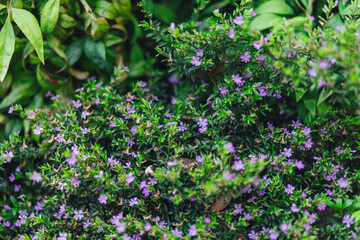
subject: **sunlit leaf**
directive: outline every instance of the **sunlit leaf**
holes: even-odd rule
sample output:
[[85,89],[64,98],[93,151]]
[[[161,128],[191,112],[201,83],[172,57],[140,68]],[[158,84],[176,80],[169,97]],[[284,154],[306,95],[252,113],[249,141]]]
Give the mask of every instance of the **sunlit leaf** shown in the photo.
[[14,52],[15,46],[15,36],[14,31],[12,25],[10,21],[9,15],[0,33],[0,81],[1,83],[4,79],[8,70],[12,56]]

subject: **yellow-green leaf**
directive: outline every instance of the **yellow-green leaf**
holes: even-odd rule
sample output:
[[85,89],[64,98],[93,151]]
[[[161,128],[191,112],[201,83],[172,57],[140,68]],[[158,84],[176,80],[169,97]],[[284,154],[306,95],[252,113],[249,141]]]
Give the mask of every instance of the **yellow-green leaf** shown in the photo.
[[58,20],[59,16],[60,0],[49,0],[45,5],[42,11],[40,20],[41,28],[42,32],[47,33],[51,33],[53,30]]
[[8,16],[6,21],[5,24],[1,30],[0,35],[0,81],[1,83],[4,79],[8,70],[12,56],[14,52],[15,44],[15,36],[14,31],[12,25],[10,21],[10,17]]
[[34,47],[37,54],[43,64],[45,63],[44,61],[44,57],[43,40],[41,30],[37,20],[36,20],[35,16],[28,11],[21,9],[13,8],[11,9],[12,13],[12,17],[14,21],[33,46]]
[[0,3],[0,10],[5,9],[3,8],[7,8],[7,6]]

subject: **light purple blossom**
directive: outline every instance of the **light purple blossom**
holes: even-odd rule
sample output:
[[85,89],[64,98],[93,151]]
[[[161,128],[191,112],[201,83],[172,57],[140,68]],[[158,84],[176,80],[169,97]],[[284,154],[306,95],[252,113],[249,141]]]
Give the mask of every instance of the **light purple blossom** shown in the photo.
[[133,182],[134,182],[135,178],[133,174],[131,173],[129,173],[125,175],[126,179],[126,182],[129,184]]
[[245,167],[243,161],[239,160],[237,161],[235,161],[232,167],[235,171],[245,170],[244,169]]
[[243,209],[241,204],[235,204],[234,206],[235,208],[233,212],[233,213],[235,216],[241,214],[242,213],[244,209]]
[[292,155],[292,149],[290,148],[284,148],[284,151],[282,153],[283,156],[287,157],[291,157]]
[[135,197],[131,199],[130,198],[129,205],[132,206],[138,205],[139,201],[138,203],[138,199],[139,198]]
[[263,44],[263,42],[261,41],[257,41],[253,43],[253,47],[257,50],[260,50]]
[[173,31],[174,31],[175,27],[175,23],[173,22],[171,22],[170,26],[170,30]]
[[278,232],[274,230],[270,230],[269,235],[270,240],[274,240],[278,239],[279,235],[279,233]]
[[80,220],[84,217],[83,212],[82,210],[77,211],[76,209],[74,212],[74,214],[75,214],[73,218],[76,220]]
[[288,234],[288,232],[291,228],[291,225],[285,223],[280,225],[280,229],[283,233]]
[[59,237],[57,237],[57,240],[67,240],[68,234],[69,233],[59,233]]
[[246,63],[250,61],[251,55],[249,51],[245,52],[244,54],[240,55],[241,60]]
[[196,157],[196,161],[199,163],[202,163],[204,159],[203,158],[203,157],[199,155],[199,156]]
[[180,132],[182,132],[187,130],[186,123],[180,122],[180,126],[178,128]]
[[245,84],[245,82],[239,74],[235,75],[232,75],[232,78],[237,85],[240,86]]
[[317,74],[315,69],[313,68],[308,70],[308,75],[311,77],[315,77],[313,78],[317,77]]
[[221,86],[219,89],[221,94],[224,95],[226,95],[229,91],[229,90],[225,88],[221,88]]
[[198,52],[197,50],[196,54],[198,57],[202,57],[204,53],[204,49],[198,49]]
[[192,56],[191,64],[195,66],[200,66],[201,64],[200,58],[196,56],[194,56],[193,58]]
[[33,172],[33,173],[32,177],[31,177],[33,181],[38,182],[40,182],[42,179],[41,175],[39,175],[41,174],[37,172]]
[[171,235],[176,238],[182,238],[182,234],[184,233],[177,228],[174,229],[170,232],[174,233]]
[[107,204],[107,201],[108,197],[103,195],[100,195],[98,199],[99,203],[103,204]]
[[293,194],[293,190],[295,190],[295,187],[291,186],[293,185],[288,184],[286,188],[284,189],[285,193],[286,193],[290,195],[291,194]]
[[230,29],[228,36],[230,39],[234,39],[235,37],[235,30],[234,29]]
[[348,228],[350,228],[351,225],[354,224],[354,219],[348,214],[344,216],[342,223],[347,225],[345,226]]
[[35,118],[35,114],[33,110],[30,110],[30,111],[27,116],[29,119],[34,119]]
[[349,188],[348,182],[347,179],[340,178],[337,182],[339,186],[339,187],[344,188]]
[[193,225],[189,228],[188,232],[190,237],[195,237],[197,234],[197,230],[195,225]]
[[11,105],[8,111],[8,114],[12,114],[14,109],[13,106],[14,105]]
[[234,20],[233,19],[233,23],[239,26],[240,26],[244,23],[243,16],[236,16]]
[[319,203],[317,209],[320,211],[324,211],[326,208],[326,204],[322,203]]
[[89,111],[88,113],[86,109],[83,113],[82,111],[81,117],[82,119],[86,119],[87,116],[90,115]]
[[299,212],[299,209],[298,209],[296,204],[294,202],[291,206],[291,211],[297,213],[295,212]]
[[76,100],[78,101],[73,101],[74,107],[76,108],[80,108],[82,106],[82,102],[81,104],[80,100]]
[[83,223],[83,228],[86,228],[90,226],[91,225],[91,221],[90,223],[89,218],[87,221]]
[[128,67],[123,65],[123,67],[122,65],[123,69],[127,72],[131,72],[130,71]]

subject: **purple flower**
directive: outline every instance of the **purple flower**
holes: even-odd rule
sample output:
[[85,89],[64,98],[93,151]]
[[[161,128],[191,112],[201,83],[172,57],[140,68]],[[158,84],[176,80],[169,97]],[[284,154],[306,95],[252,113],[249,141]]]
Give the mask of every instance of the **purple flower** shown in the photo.
[[81,117],[82,119],[86,119],[87,116],[90,115],[89,111],[88,113],[86,109],[83,113],[82,111]]
[[239,160],[237,161],[235,161],[232,167],[235,171],[237,171],[244,170],[244,166],[245,168],[243,161]]
[[129,173],[125,175],[126,179],[126,182],[129,184],[133,182],[134,182],[135,178],[133,174],[131,173]]
[[75,166],[77,162],[77,159],[75,154],[72,154],[70,157],[66,158],[65,162],[66,162],[71,166]]
[[74,107],[76,108],[80,108],[82,106],[82,102],[81,104],[80,100],[76,100],[78,101],[73,101]]
[[224,88],[219,88],[220,92],[222,95],[226,95],[229,91],[228,89]]
[[354,219],[350,217],[350,215],[348,214],[344,216],[342,223],[347,225],[345,226],[348,228],[350,228],[351,225],[354,224]]
[[107,201],[108,197],[103,195],[100,195],[98,199],[99,203],[103,204],[107,204]]
[[240,86],[245,84],[245,82],[239,74],[235,75],[232,75],[232,78],[237,85]]
[[172,32],[175,28],[175,23],[173,22],[172,21],[170,25],[170,29]]
[[178,84],[179,82],[177,75],[174,73],[173,74],[172,73],[168,79],[169,83],[174,84]]
[[120,223],[116,224],[116,231],[119,233],[121,233],[125,231],[126,229],[126,223],[122,222],[118,222]]
[[244,54],[240,55],[241,60],[246,63],[250,61],[251,55],[249,51],[245,52]]
[[79,88],[75,90],[75,92],[79,92],[84,90],[84,87],[80,88]]
[[236,150],[233,144],[231,143],[226,143],[224,147],[226,149],[224,150],[232,153],[235,153],[236,151]]
[[311,77],[315,77],[313,78],[317,77],[317,74],[315,69],[313,68],[308,70],[308,75]]
[[287,157],[291,157],[292,155],[292,149],[290,148],[284,148],[284,151],[282,153],[283,156]]
[[202,156],[198,156],[197,155],[196,160],[198,163],[202,163],[203,161],[203,157]]
[[83,227],[86,228],[90,226],[91,224],[91,223],[88,219],[87,221],[83,223]]
[[286,188],[284,189],[285,193],[286,193],[290,195],[291,194],[293,194],[293,190],[295,190],[295,187],[291,186],[293,185],[288,184]]
[[255,240],[258,235],[258,233],[256,233],[253,229],[248,235],[249,239]]
[[27,116],[29,119],[34,119],[35,118],[35,114],[33,110],[30,110],[30,111]]
[[234,20],[233,19],[233,23],[239,26],[241,26],[244,22],[243,17],[241,16],[236,16]]
[[253,43],[253,45],[256,50],[260,50],[263,44],[263,42],[261,41],[257,41]]
[[37,172],[33,172],[33,173],[32,177],[31,177],[33,181],[38,182],[40,182],[42,179],[41,175],[39,175],[41,174]]
[[125,71],[128,72],[130,71],[128,67],[123,65],[124,66],[122,66]]
[[317,209],[320,211],[324,211],[326,208],[326,204],[322,203],[319,203]]
[[100,100],[99,99],[95,99],[94,103],[97,105],[99,104]]
[[288,234],[288,232],[291,228],[291,225],[284,223],[285,224],[281,224],[280,229],[283,233]]
[[324,70],[328,70],[329,66],[329,62],[326,60],[320,60],[319,63],[319,69]]
[[151,224],[148,222],[147,222],[144,227],[145,232],[146,231],[150,231],[151,229]]
[[291,211],[294,212],[299,212],[299,210],[294,202],[291,206]]
[[14,105],[11,105],[8,111],[8,114],[12,114],[14,109],[13,106]]
[[235,30],[234,29],[230,29],[228,36],[230,39],[234,39],[235,37]]
[[39,134],[43,133],[43,128],[41,126],[35,125],[35,130],[34,128],[33,133],[36,135],[41,135]]
[[193,58],[192,56],[191,64],[195,66],[200,66],[201,64],[200,58],[196,56],[194,56]]
[[242,213],[244,209],[241,207],[243,205],[239,204],[235,204],[234,206],[235,208],[233,212],[233,213],[235,216],[241,214]]
[[21,187],[21,185],[14,185],[14,190],[15,192],[19,192]]
[[311,21],[315,21],[315,17],[314,16],[310,16],[309,14],[308,19]]
[[300,170],[304,168],[305,166],[302,161],[296,160],[295,163],[296,167]]
[[279,233],[278,232],[274,230],[270,230],[270,235],[269,236],[270,240],[274,240],[278,239],[279,235]]
[[110,166],[114,166],[120,163],[119,162],[118,160],[113,158],[113,156],[112,156],[106,160],[108,161],[108,162]]
[[129,205],[132,206],[138,205],[138,199],[139,198],[135,197],[131,199],[130,198]]
[[252,9],[251,10],[251,17],[253,17],[257,15],[255,11]]
[[193,225],[189,228],[188,232],[190,237],[195,237],[197,234],[197,230],[195,225]]
[[348,182],[347,179],[340,178],[337,182],[339,186],[339,187],[344,188],[349,188]]
[[310,128],[306,126],[304,129],[304,133],[303,131],[304,136],[308,136],[311,132],[311,129]]
[[180,122],[180,126],[178,128],[180,132],[182,132],[187,130],[186,123]]
[[182,233],[183,235],[182,231],[178,230],[178,228],[173,229],[171,232],[173,233],[172,236],[176,238],[182,238]]
[[74,214],[75,214],[73,218],[76,220],[80,220],[84,217],[83,212],[82,210],[76,211],[75,209]]
[[175,98],[174,97],[171,101],[171,105],[172,103],[173,105],[177,103],[175,102],[177,102]]
[[202,57],[204,53],[204,49],[198,49],[198,52],[197,50],[196,54],[198,57]]
[[57,237],[57,240],[67,240],[67,238],[68,234],[66,233],[59,233],[59,237]]
[[201,127],[207,127],[208,124],[207,119],[208,118],[199,118],[199,122],[197,124]]

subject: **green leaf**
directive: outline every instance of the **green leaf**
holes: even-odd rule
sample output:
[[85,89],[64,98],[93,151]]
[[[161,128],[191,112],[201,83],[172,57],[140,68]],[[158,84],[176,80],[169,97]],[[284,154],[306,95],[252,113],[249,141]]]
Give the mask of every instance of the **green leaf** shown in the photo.
[[36,20],[35,16],[28,11],[22,9],[12,8],[12,15],[13,19],[23,33],[34,47],[42,63],[45,64],[44,60],[44,56],[43,41],[41,30],[37,20]]
[[154,4],[153,11],[154,16],[159,19],[168,24],[175,21],[176,19],[176,15],[174,11],[166,5],[162,4],[152,3]]
[[307,91],[309,91],[305,88],[297,88],[295,94],[296,98],[296,102],[299,102]]
[[42,32],[47,33],[51,33],[53,30],[58,20],[59,16],[60,0],[49,0],[45,5],[42,11],[40,20],[41,28]]
[[257,16],[251,21],[251,24],[255,29],[260,31],[263,30],[273,27],[277,25],[282,21],[283,17],[281,17],[277,15],[269,13],[265,13]]
[[355,219],[356,222],[359,222],[360,220],[360,210],[356,211],[350,216]]
[[324,87],[321,92],[317,102],[317,106],[318,106],[322,103],[329,97],[333,94],[333,91],[331,90],[329,90]]
[[0,81],[1,83],[4,79],[8,70],[12,56],[14,52],[15,46],[15,36],[14,31],[12,25],[10,21],[10,17],[8,16],[6,21],[5,24],[1,30],[0,35]]
[[116,10],[113,5],[109,2],[108,1],[100,0],[101,1],[96,1],[95,4],[96,8],[95,9],[95,13],[100,16],[105,18],[114,20],[117,16],[117,14]]
[[7,6],[0,3],[0,11],[3,9],[7,8]]
[[107,71],[111,71],[113,70],[112,66],[108,63],[106,61],[106,51],[105,44],[102,42],[96,42],[91,39],[86,39],[84,47],[84,51],[89,60],[91,61],[101,69],[103,69]]
[[268,13],[284,15],[293,15],[294,13],[293,9],[284,1],[280,1],[272,0],[274,1],[269,1],[262,4],[257,8],[256,8],[255,12],[260,15]]
[[316,113],[316,100],[312,99],[308,99],[310,100],[304,100],[305,107],[308,109],[312,116],[313,117],[315,117]]
[[109,25],[106,19],[104,18],[92,18],[91,23],[91,31],[90,33],[93,38],[95,41],[100,39],[107,33],[109,29]]
[[19,101],[27,98],[33,96],[35,90],[37,89],[38,85],[33,83],[34,82],[30,82],[22,84],[11,91],[3,100],[0,104],[0,109],[6,108],[15,103]]
[[74,42],[69,45],[66,50],[65,53],[68,60],[68,66],[71,67],[79,60],[83,52],[84,40],[80,40],[75,42]]

